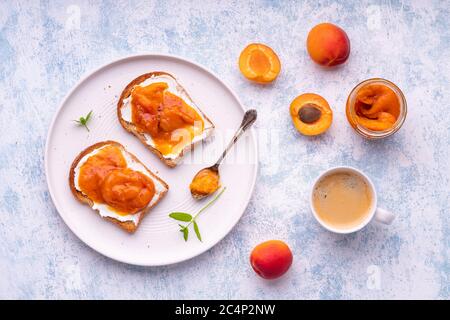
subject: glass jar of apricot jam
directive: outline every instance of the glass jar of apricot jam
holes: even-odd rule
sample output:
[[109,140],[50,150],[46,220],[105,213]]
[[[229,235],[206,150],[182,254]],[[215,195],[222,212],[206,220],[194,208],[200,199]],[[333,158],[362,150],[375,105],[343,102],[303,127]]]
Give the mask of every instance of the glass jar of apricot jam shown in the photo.
[[348,97],[346,105],[346,115],[349,122],[356,132],[366,138],[371,139],[379,139],[387,137],[398,131],[404,122],[407,114],[407,105],[406,100],[401,90],[393,83],[387,80],[380,78],[372,78],[364,81],[358,84],[351,92]]

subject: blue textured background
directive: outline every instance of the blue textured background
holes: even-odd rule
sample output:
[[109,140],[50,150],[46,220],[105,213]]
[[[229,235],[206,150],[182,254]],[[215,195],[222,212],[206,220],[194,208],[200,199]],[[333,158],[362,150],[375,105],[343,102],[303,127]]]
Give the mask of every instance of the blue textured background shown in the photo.
[[[0,298],[276,298],[332,298],[449,298],[450,131],[449,102],[450,62],[449,1],[321,1],[152,1],[129,4],[125,1],[73,1],[0,2]],[[255,193],[244,216],[228,237],[207,253],[185,263],[161,268],[141,268],[118,263],[93,252],[73,235],[55,211],[46,186],[43,159],[46,134],[52,117],[62,98],[83,74],[111,60],[131,54],[146,52],[170,53],[186,57],[211,69],[235,90],[245,104],[259,110],[258,129],[276,127],[271,136],[271,148],[266,142],[260,146],[261,167]],[[379,202],[399,215],[390,227],[373,224],[353,235],[337,236],[324,231],[312,218],[308,208],[307,191],[312,180],[322,169],[339,164],[358,166],[372,177],[379,191]],[[390,139],[371,143],[357,136],[345,121],[344,108],[346,97],[357,82],[376,75],[394,81],[405,93],[410,110],[402,129]],[[314,25],[325,20],[343,26],[351,39],[352,53],[346,66],[329,71],[312,64],[305,50],[306,33]],[[324,136],[308,139],[297,134],[289,119],[288,106],[294,97],[305,91],[318,92],[330,102],[335,116],[331,129]],[[279,55],[282,62],[282,73],[274,84],[264,87],[248,83],[239,73],[236,62],[241,49],[250,42],[262,42],[270,45]],[[254,244],[271,238],[279,238],[288,242],[294,253],[294,265],[288,274],[278,281],[268,282],[259,279],[249,267],[248,256]],[[379,286],[373,287],[374,271],[380,281]],[[282,152],[281,162],[275,155]]]

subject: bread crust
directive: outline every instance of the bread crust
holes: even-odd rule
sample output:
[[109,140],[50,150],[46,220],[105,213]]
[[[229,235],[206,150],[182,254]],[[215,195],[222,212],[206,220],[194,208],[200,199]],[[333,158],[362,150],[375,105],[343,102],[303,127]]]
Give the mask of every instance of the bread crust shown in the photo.
[[[112,217],[101,217],[104,219],[110,221],[129,233],[134,233],[142,220],[150,210],[153,207],[158,204],[168,191],[169,187],[165,181],[160,178],[150,170],[133,154],[126,150],[124,146],[116,141],[109,140],[107,141],[99,142],[84,149],[74,160],[70,168],[69,179],[69,183],[71,191],[75,198],[81,202],[88,205],[92,208],[94,203],[89,197],[85,195],[75,187],[75,169],[82,158],[95,150],[107,145],[111,145],[119,147],[137,162],[144,166],[153,179],[158,181],[166,188],[158,196],[157,201],[143,210],[136,224],[131,221],[120,221]],[[98,214],[100,210],[94,209],[93,208]]]
[[[168,73],[160,71],[156,71],[141,75],[136,78],[129,83],[125,88],[122,93],[119,99],[117,106],[117,114],[119,121],[124,129],[135,136],[152,152],[160,158],[167,166],[171,167],[175,167],[180,160],[188,150],[194,150],[195,142],[188,145],[173,159],[165,158],[163,154],[157,149],[148,144],[146,139],[143,133],[139,132],[138,128],[134,124],[123,119],[122,114],[123,100],[128,98],[131,94],[133,88],[143,82],[147,79],[156,76],[167,76],[172,78],[176,83],[184,92],[188,96],[191,101],[193,101],[186,90],[180,85],[175,77]],[[208,118],[198,106],[196,106],[196,111],[198,111],[201,115],[211,126],[208,135],[211,133],[213,128],[215,127],[211,120]],[[207,137],[205,136],[202,140]]]

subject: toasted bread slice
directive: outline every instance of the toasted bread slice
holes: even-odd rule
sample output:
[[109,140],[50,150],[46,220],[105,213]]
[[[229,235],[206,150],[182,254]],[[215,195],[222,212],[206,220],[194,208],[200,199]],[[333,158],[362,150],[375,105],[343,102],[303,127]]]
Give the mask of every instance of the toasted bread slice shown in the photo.
[[[123,91],[119,99],[117,106],[117,110],[118,118],[122,126],[129,132],[136,136],[144,145],[161,159],[164,163],[170,167],[175,167],[186,152],[193,149],[196,144],[209,136],[213,131],[214,125],[191,98],[187,92],[178,82],[175,77],[168,73],[164,72],[152,72],[141,75],[129,83]],[[195,109],[202,119],[204,123],[204,128],[201,134],[195,136],[193,140],[181,149],[178,153],[174,154],[164,155],[161,151],[156,148],[150,135],[146,133],[141,132],[132,121],[131,112],[131,93],[135,87],[141,85],[145,86],[154,82],[166,82],[169,86],[169,91],[183,98],[191,107]]]
[[[82,151],[74,160],[70,168],[69,181],[70,188],[73,194],[79,201],[88,205],[94,210],[103,218],[112,222],[120,227],[124,230],[130,233],[134,233],[144,217],[165,195],[169,189],[168,185],[151,171],[135,156],[126,150],[124,146],[117,142],[113,141],[105,141],[94,144]],[[133,215],[123,216],[117,214],[112,211],[108,211],[107,205],[96,203],[81,191],[77,188],[78,184],[75,180],[77,177],[78,167],[80,163],[86,161],[90,156],[90,154],[95,154],[95,152],[108,145],[116,146],[120,148],[127,161],[128,165],[138,166],[141,171],[145,171],[147,176],[151,178],[155,186],[155,195],[146,208],[139,212]]]

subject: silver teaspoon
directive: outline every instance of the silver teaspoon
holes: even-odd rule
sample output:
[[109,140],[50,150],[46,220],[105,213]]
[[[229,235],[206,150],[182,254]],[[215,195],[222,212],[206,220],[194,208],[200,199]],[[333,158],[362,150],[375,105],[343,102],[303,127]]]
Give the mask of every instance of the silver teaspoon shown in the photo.
[[220,180],[219,167],[228,152],[246,130],[255,122],[257,118],[257,114],[256,110],[252,109],[245,112],[242,122],[232,139],[215,164],[209,167],[200,170],[194,177],[190,185],[191,195],[196,199],[201,199],[210,195],[216,191],[220,186]]

